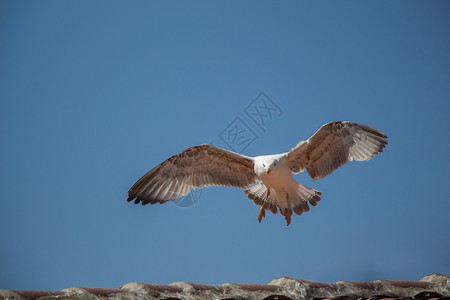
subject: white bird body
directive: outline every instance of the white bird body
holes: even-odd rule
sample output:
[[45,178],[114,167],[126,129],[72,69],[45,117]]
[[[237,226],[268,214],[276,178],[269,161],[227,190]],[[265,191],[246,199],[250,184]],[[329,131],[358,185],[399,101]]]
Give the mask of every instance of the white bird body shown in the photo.
[[288,226],[290,224],[292,211],[299,215],[310,210],[308,203],[316,207],[322,193],[298,183],[292,175],[307,170],[312,179],[316,180],[325,177],[346,163],[353,160],[362,161],[369,160],[382,151],[387,144],[387,135],[369,126],[350,122],[342,122],[338,121],[323,125],[310,139],[300,142],[288,152],[279,154],[250,157],[209,145],[200,145],[189,148],[178,154],[173,156],[147,173],[135,183],[128,193],[128,201],[140,202],[144,205],[171,201],[186,195],[190,190],[213,185],[241,187],[250,199],[256,204],[261,206],[258,218],[260,222],[265,215],[265,210],[269,210],[276,215],[278,210],[285,218]]
[[263,156],[259,156],[254,158],[255,164],[255,172],[258,177],[270,192],[272,194],[274,191],[278,194],[285,194],[291,190],[296,187],[297,183],[293,177],[289,167],[286,163],[286,154],[279,154],[278,157],[272,157],[276,155]]
[[[271,209],[270,203],[275,203],[285,217],[288,224],[290,223],[290,217],[292,213],[291,208],[295,211],[297,210],[299,215],[304,211],[309,211],[309,207],[304,205],[295,205],[296,201],[302,203],[302,199],[312,198],[321,194],[320,192],[307,188],[296,181],[293,176],[287,161],[288,153],[260,156],[253,158],[255,165],[254,170],[259,179],[262,183],[243,191],[248,194],[251,199],[255,200],[251,196],[263,194],[264,198],[258,218],[259,222],[265,215],[265,209],[267,208],[274,212],[274,208]],[[317,196],[316,201],[321,200]],[[264,190],[265,187],[267,194]]]

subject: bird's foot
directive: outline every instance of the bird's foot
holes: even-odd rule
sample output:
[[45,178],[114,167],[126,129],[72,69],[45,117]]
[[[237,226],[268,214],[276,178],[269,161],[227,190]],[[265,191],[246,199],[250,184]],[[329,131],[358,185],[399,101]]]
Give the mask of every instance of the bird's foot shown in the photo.
[[291,219],[292,211],[290,207],[291,207],[289,195],[290,194],[286,193],[286,199],[288,208],[286,213],[285,215],[285,219],[287,223],[287,226],[289,226],[291,222]]
[[265,217],[265,210],[263,206],[262,206],[260,210],[258,216],[258,220],[260,224],[261,220]]
[[288,227],[290,225],[291,221],[291,217],[292,213],[287,213],[289,214],[286,214],[285,219]]
[[261,208],[258,215],[258,220],[260,224],[261,220],[265,217],[265,208],[264,208],[266,204],[266,202],[270,196],[270,190],[268,190],[268,192],[261,206]]

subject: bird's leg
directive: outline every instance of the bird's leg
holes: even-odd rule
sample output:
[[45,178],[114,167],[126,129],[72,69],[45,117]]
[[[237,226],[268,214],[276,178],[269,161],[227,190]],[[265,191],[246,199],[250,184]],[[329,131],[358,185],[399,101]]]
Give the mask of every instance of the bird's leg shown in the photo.
[[268,198],[269,198],[270,193],[269,189],[268,192],[261,206],[261,208],[258,215],[258,220],[260,224],[261,220],[265,217],[265,209],[264,207]]
[[287,226],[289,226],[291,222],[291,218],[292,212],[289,198],[289,194],[287,192],[286,194],[287,206],[287,210],[286,214],[285,219],[287,223]]
[[262,206],[261,208],[258,215],[258,219],[259,223],[263,220],[261,219],[265,217],[265,210]]

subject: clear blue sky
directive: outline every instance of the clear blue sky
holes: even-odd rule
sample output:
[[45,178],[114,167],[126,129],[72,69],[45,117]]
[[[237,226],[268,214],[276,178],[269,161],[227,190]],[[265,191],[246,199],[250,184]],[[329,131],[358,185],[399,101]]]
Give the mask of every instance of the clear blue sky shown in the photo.
[[[197,2],[164,1],[0,1],[0,289],[62,289],[74,286],[117,287],[128,282],[168,283],[179,281],[219,284],[228,282],[267,283],[280,275],[319,281],[394,279],[415,281],[430,273],[450,273],[449,201],[450,55],[450,5],[448,1],[345,1],[245,1]],[[288,228],[282,216],[269,214],[260,225],[256,220],[259,209],[238,189],[218,187],[203,189],[199,201],[188,209],[169,204],[142,207],[126,202],[128,188],[148,170],[189,146],[212,142],[224,148],[219,135],[237,116],[258,136],[243,152],[253,156],[287,151],[329,121],[348,120],[373,126],[390,136],[387,150],[369,162],[349,164],[322,180],[313,182],[306,173],[295,176],[298,181],[323,192],[323,200],[306,215],[294,217]],[[263,91],[283,111],[260,129],[243,111]]]

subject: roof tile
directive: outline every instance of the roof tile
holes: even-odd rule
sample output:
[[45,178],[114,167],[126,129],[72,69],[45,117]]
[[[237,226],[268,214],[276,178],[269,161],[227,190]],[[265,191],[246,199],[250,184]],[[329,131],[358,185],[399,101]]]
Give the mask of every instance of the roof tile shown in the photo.
[[29,299],[35,299],[43,297],[55,296],[64,295],[64,293],[60,291],[56,291],[34,290],[13,290],[12,292],[24,298]]
[[127,284],[122,286],[121,289],[125,289],[131,291],[138,292],[142,290],[153,290],[162,293],[168,292],[175,293],[181,293],[182,289],[178,287],[170,285],[151,284],[147,283],[129,283]]
[[280,287],[275,285],[269,285],[271,284],[266,285],[262,284],[233,284],[240,287],[241,289],[249,291],[269,291],[273,292],[280,289]]
[[79,287],[69,288],[62,291],[4,290],[0,290],[0,299],[45,299],[49,300],[58,299],[117,299],[176,299],[185,300],[196,299],[200,300],[219,299],[259,299],[268,300],[335,299],[349,299],[360,298],[377,300],[384,299],[412,299],[422,300],[441,299],[450,297],[450,276],[439,274],[431,274],[424,277],[419,281],[408,281],[378,280],[371,282],[347,281],[340,281],[333,283],[323,283],[287,277],[280,277],[273,280],[268,284],[223,284],[219,286],[195,283],[175,282],[169,285],[142,283],[129,283],[118,288],[105,288]]

